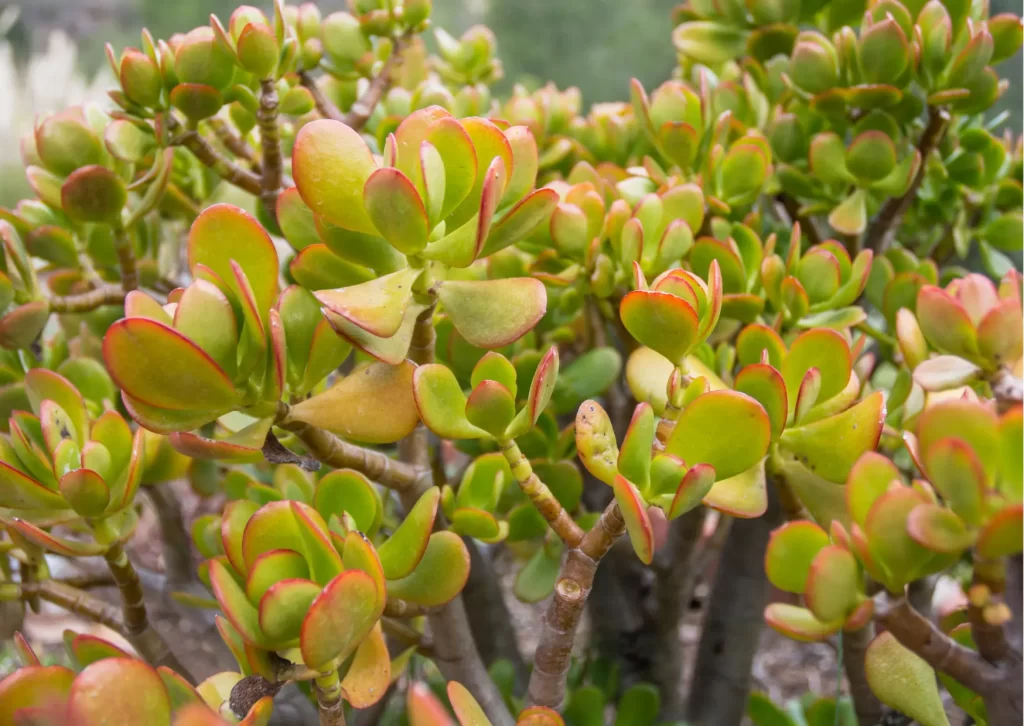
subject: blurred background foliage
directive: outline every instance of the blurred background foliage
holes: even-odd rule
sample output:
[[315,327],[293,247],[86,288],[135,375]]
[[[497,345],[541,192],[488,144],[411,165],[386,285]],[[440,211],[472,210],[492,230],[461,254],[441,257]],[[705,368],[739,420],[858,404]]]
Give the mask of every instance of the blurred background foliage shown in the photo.
[[[573,85],[580,87],[585,104],[628,99],[628,80],[635,76],[649,89],[669,76],[676,63],[670,39],[672,10],[679,0],[435,0],[434,22],[456,36],[475,23],[486,23],[496,34],[506,75],[497,90],[507,93],[516,82],[532,88],[549,79],[562,88]],[[226,20],[241,0],[19,0],[13,3],[0,1],[0,90],[15,102],[5,111],[0,107],[0,205],[9,205],[28,189],[18,168],[9,168],[17,153],[17,137],[30,127],[33,116],[97,97],[106,86],[103,44],[109,40],[116,48],[138,44],[138,27],[146,26],[159,38],[206,23],[211,12]],[[1022,58],[1020,52],[998,70],[1011,86],[992,113],[1009,112],[1006,124],[1020,134],[1022,115]],[[1022,0],[991,0],[991,12],[1022,12]],[[317,0],[324,14],[345,7],[345,0]],[[60,76],[75,74],[73,81]],[[34,62],[44,56],[46,63]]]

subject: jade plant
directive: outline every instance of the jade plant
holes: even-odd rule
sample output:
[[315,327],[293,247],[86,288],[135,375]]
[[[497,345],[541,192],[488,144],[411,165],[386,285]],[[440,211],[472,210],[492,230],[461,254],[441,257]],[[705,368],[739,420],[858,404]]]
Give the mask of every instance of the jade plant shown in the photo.
[[[496,35],[479,25],[457,37],[432,24],[430,0],[354,0],[335,13],[276,0],[161,40],[144,30],[138,47],[106,49],[114,79],[107,104],[87,104],[37,119],[20,150],[32,196],[0,214],[0,599],[18,613],[50,603],[105,626],[122,640],[67,633],[67,665],[44,666],[21,635],[12,640],[24,666],[0,680],[0,724],[267,724],[285,687],[319,724],[406,723],[416,726],[594,726],[615,710],[615,724],[855,723],[867,726],[906,717],[927,726],[949,724],[941,692],[979,725],[1021,721],[1020,573],[1022,542],[1022,144],[987,113],[1007,87],[993,68],[1020,49],[1022,20],[957,0],[684,3],[671,14],[678,67],[657,89],[633,82],[618,101],[585,107],[579,89],[517,85],[504,97],[493,86],[504,76]],[[808,695],[783,709],[750,689],[753,657],[764,624],[795,640],[832,642],[841,656],[840,690]],[[237,668],[199,681],[175,639],[155,628],[148,602],[168,593],[185,619],[210,617]],[[709,591],[693,677],[686,685],[681,622],[705,579]],[[137,523],[156,514],[166,573],[140,572]],[[962,607],[932,615],[923,605],[939,577],[960,587]],[[515,632],[508,599],[545,604],[535,633]],[[186,523],[173,480],[185,480],[204,511]],[[99,557],[104,569],[68,576],[63,559],[87,568]]]

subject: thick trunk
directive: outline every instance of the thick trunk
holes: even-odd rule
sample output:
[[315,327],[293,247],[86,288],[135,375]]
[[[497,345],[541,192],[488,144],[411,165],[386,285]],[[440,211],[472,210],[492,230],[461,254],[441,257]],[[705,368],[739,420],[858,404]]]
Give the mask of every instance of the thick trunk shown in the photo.
[[849,683],[850,693],[857,717],[859,726],[877,726],[885,714],[885,708],[873,693],[867,681],[865,670],[865,652],[875,634],[873,621],[863,627],[853,631],[843,632],[842,639],[843,668]]
[[781,517],[775,492],[771,492],[769,507],[764,516],[754,519],[733,521],[718,565],[699,647],[695,671],[687,706],[687,719],[694,726],[738,726],[744,716],[750,681],[752,663],[763,626],[763,613],[769,589],[764,570],[764,554],[770,533]]

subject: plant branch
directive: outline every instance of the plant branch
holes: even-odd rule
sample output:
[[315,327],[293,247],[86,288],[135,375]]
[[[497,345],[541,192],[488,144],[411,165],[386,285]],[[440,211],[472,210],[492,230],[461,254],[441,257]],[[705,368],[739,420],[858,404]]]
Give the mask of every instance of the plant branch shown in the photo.
[[598,522],[584,536],[577,547],[570,549],[559,573],[552,598],[545,614],[528,689],[527,698],[529,704],[561,709],[565,700],[566,678],[568,673],[575,634],[587,600],[599,562],[626,530],[618,504],[613,500],[603,512]]
[[990,691],[1001,676],[999,669],[987,661],[978,653],[960,645],[944,634],[931,622],[915,610],[904,597],[888,603],[876,612],[876,618],[902,645],[915,653],[934,668],[947,674],[968,688],[982,695]]
[[317,460],[334,468],[348,468],[356,470],[384,486],[398,491],[416,490],[429,485],[431,478],[430,466],[425,468],[392,459],[382,452],[349,443],[326,431],[289,418],[289,407],[282,402],[279,406],[277,425],[295,434]]
[[394,618],[407,619],[426,615],[433,611],[433,609],[414,603],[396,598],[389,597],[385,605],[384,615]]
[[381,625],[384,632],[391,634],[407,646],[416,646],[419,651],[423,654],[429,656],[433,650],[433,646],[432,642],[416,629],[398,620],[386,616],[381,618]]
[[192,677],[170,650],[166,642],[149,623],[144,600],[143,589],[137,573],[120,544],[115,544],[103,555],[121,595],[124,628],[123,635],[152,666],[166,666],[192,682]]
[[177,586],[194,580],[191,552],[191,538],[186,528],[179,503],[173,492],[169,491],[170,483],[163,483],[144,488],[151,503],[159,523],[166,578],[166,583],[170,586]]
[[315,678],[313,682],[313,689],[317,702],[320,726],[345,726],[344,704],[342,698],[340,681],[337,671],[330,671]]
[[794,223],[799,223],[804,234],[807,238],[809,246],[813,246],[821,243],[822,237],[814,220],[800,214],[800,204],[795,198],[785,193],[780,193],[777,199],[788,218],[790,225]]
[[307,88],[313,98],[315,106],[322,117],[333,120],[344,122],[344,115],[336,105],[328,99],[324,95],[317,82],[306,70],[300,70],[298,74],[301,85]]
[[138,278],[134,246],[126,230],[119,225],[114,227],[114,244],[119,263],[121,275],[121,287],[125,294],[138,288]]
[[69,612],[105,626],[126,637],[125,626],[120,612],[117,607],[63,582],[52,580],[45,581],[21,583],[20,588],[22,600],[35,597],[59,606]]
[[[208,167],[221,178],[255,196],[259,196],[261,191],[261,178],[254,173],[237,165],[222,155],[202,136],[196,130],[187,130],[171,140],[170,144],[183,146],[193,153],[199,161]],[[179,123],[168,115],[168,127],[173,132],[181,127]]]
[[84,313],[106,305],[122,305],[126,294],[120,285],[104,284],[99,287],[84,293],[65,296],[55,296],[48,299],[50,310],[57,313]]
[[353,129],[357,131],[361,130],[366,124],[377,105],[390,86],[392,73],[405,48],[408,41],[408,36],[404,35],[396,39],[393,50],[376,75],[372,80],[366,91],[360,96],[341,120]]
[[259,196],[264,208],[270,219],[276,219],[276,201],[282,184],[283,172],[283,160],[278,119],[279,100],[274,80],[266,79],[261,82],[260,102],[257,117],[260,130],[260,137],[262,153],[261,164],[261,188]]
[[871,689],[866,677],[865,664],[866,649],[875,636],[873,622],[869,621],[866,625],[857,629],[842,632],[842,653],[843,669],[848,679],[850,693],[859,726],[876,726],[882,719],[885,709]]
[[254,171],[259,171],[261,167],[259,162],[256,158],[253,148],[240,136],[235,133],[223,119],[215,116],[207,120],[214,133],[229,151],[237,156],[251,162]]
[[883,205],[864,233],[862,248],[873,250],[876,255],[884,252],[891,242],[900,223],[913,202],[925,176],[928,159],[941,141],[950,123],[950,115],[948,111],[931,105],[928,111],[928,123],[922,134],[918,143],[918,150],[920,154],[920,165],[908,190],[903,196],[890,198]]
[[510,466],[513,475],[523,492],[560,538],[571,548],[579,545],[584,533],[550,490],[538,477],[514,440],[499,442],[499,447]]

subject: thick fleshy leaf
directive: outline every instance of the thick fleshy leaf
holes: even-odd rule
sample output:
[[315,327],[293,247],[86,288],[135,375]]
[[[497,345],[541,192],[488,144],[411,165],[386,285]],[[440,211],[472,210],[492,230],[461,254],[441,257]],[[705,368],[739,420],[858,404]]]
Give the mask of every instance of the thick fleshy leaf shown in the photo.
[[283,235],[294,249],[299,251],[311,245],[321,242],[316,226],[313,213],[303,201],[296,187],[289,187],[278,195],[276,205],[276,216]]
[[447,686],[447,692],[453,708],[461,726],[491,726],[491,723],[481,707],[466,688],[456,681],[450,681]]
[[358,647],[352,662],[341,683],[343,697],[356,709],[367,708],[376,703],[385,695],[391,680],[391,662],[386,643],[379,622]]
[[245,589],[246,594],[252,604],[259,603],[262,597],[273,584],[287,580],[307,580],[309,576],[309,569],[303,556],[294,550],[282,549],[277,549],[265,552],[257,557],[250,568],[246,578]]
[[760,324],[752,324],[745,327],[738,336],[736,342],[737,359],[742,366],[747,366],[761,362],[762,354],[767,350],[768,358],[768,364],[777,369],[781,369],[783,360],[786,354],[786,347],[778,333],[771,328]]
[[714,467],[719,479],[728,479],[748,469],[765,455],[771,435],[771,423],[767,413],[757,401],[747,395],[733,391],[712,391],[697,398],[684,409],[666,446],[666,452],[679,457],[690,464],[707,463]]
[[383,514],[380,499],[373,484],[361,472],[345,469],[331,472],[320,478],[316,486],[313,502],[315,508],[327,522],[334,516],[340,517],[347,513],[353,520],[357,530],[371,536],[376,532]]
[[1003,509],[991,518],[982,529],[978,536],[976,550],[980,556],[992,559],[1020,554],[1024,537],[1024,509],[1020,503]]
[[495,381],[485,380],[475,387],[468,398],[465,408],[465,414],[470,423],[486,431],[496,438],[501,437],[516,415],[515,401],[511,393],[501,384]]
[[105,167],[96,165],[78,168],[68,176],[61,187],[61,205],[66,214],[74,221],[79,222],[118,223],[127,198],[127,191],[120,177]]
[[1022,498],[1022,489],[1024,489],[1024,434],[1024,409],[1017,407],[1007,412],[1001,417],[999,425],[1001,469],[1002,475],[999,486],[1000,491],[1012,502],[1020,502]]
[[408,361],[396,366],[374,363],[357,370],[327,390],[295,405],[290,410],[289,419],[325,429],[346,438],[373,443],[390,443],[401,439],[412,431],[418,421],[417,407],[413,395],[413,374],[416,367]]
[[455,726],[455,723],[445,708],[426,683],[414,682],[410,686],[407,692],[407,710],[410,726]]
[[537,706],[526,709],[520,713],[517,719],[516,726],[565,726],[565,723],[561,716],[555,711],[546,707]]
[[469,573],[469,557],[467,549],[459,536],[451,532],[442,532],[432,534],[422,557],[412,572],[406,577],[388,582],[388,595],[429,607],[439,606],[448,602],[461,592]]
[[672,520],[693,509],[706,499],[711,490],[714,486],[717,475],[713,467],[707,464],[697,464],[686,472],[677,489],[668,508],[665,512],[667,517]]
[[377,550],[385,576],[389,580],[399,580],[409,575],[415,570],[427,549],[437,512],[441,491],[435,487],[429,489],[422,495],[396,530]]
[[526,196],[501,217],[500,221],[492,224],[480,253],[480,257],[487,257],[519,241],[528,235],[551,214],[559,200],[557,191],[546,188],[537,190]]
[[369,575],[375,584],[377,597],[377,618],[383,613],[387,597],[385,577],[379,558],[371,542],[363,533],[356,531],[349,531],[345,537],[342,552],[345,570],[359,570]]
[[511,278],[510,279],[479,281],[446,281],[439,286],[438,297],[457,331],[473,345],[489,349],[500,348],[518,339],[534,327],[547,310],[546,290],[540,281],[532,278]]
[[1022,354],[1022,340],[1024,325],[1022,321],[1022,309],[1019,301],[1012,299],[1006,299],[987,312],[978,324],[977,332],[979,351],[986,359],[996,364],[1009,364],[1020,359]]
[[940,391],[965,385],[976,379],[981,374],[981,369],[973,363],[957,356],[947,355],[941,355],[924,361],[915,367],[913,372],[914,380],[926,391]]
[[764,615],[766,623],[776,631],[793,639],[806,642],[824,641],[842,627],[842,620],[826,623],[819,621],[810,610],[798,606],[785,603],[772,603],[765,608]]
[[776,587],[787,592],[802,594],[806,588],[808,575],[813,561],[819,552],[830,544],[828,535],[821,527],[809,521],[795,521],[783,525],[771,533],[765,556],[765,571],[770,582]]
[[736,391],[746,394],[761,404],[768,416],[771,424],[771,437],[776,440],[785,428],[788,411],[787,391],[782,377],[778,370],[768,364],[756,363],[744,367],[735,378],[734,386]]
[[724,513],[741,518],[755,518],[763,515],[767,508],[768,500],[764,462],[762,460],[740,473],[726,479],[719,478],[703,500],[705,505]]
[[394,336],[400,329],[413,294],[413,284],[422,272],[413,268],[406,268],[397,272],[353,286],[331,290],[322,290],[316,293],[316,297],[327,310],[375,336],[388,338]]
[[859,593],[861,577],[856,559],[848,550],[835,545],[829,545],[821,550],[811,564],[806,583],[805,596],[808,608],[814,613],[815,617],[824,622],[844,619],[856,604]]
[[937,442],[928,449],[923,459],[931,483],[953,511],[970,526],[978,526],[982,518],[986,484],[984,467],[973,450],[964,441],[954,438],[947,438]]
[[942,352],[969,357],[978,354],[977,334],[967,311],[962,304],[940,288],[927,284],[918,292],[916,314],[922,331],[931,345]]
[[83,668],[105,658],[131,658],[132,656],[127,652],[107,641],[97,636],[86,634],[78,634],[73,637],[69,648],[79,666]]
[[75,679],[68,697],[68,710],[74,723],[84,726],[98,726],[109,723],[111,713],[127,723],[144,723],[156,726],[169,726],[171,721],[170,699],[161,679],[155,670],[140,660],[125,658],[108,658],[89,665]]
[[374,625],[377,606],[376,586],[370,576],[360,570],[350,570],[342,573],[326,585],[310,606],[302,625],[300,644],[303,659],[306,665],[317,670],[326,670],[332,662],[343,660],[356,650],[359,644],[370,632]]
[[231,624],[247,642],[259,644],[269,644],[269,640],[260,627],[258,610],[248,599],[243,590],[228,567],[217,559],[209,560],[209,576],[211,588],[224,615]]
[[582,403],[577,412],[575,428],[576,445],[580,460],[593,476],[611,486],[616,475],[619,453],[615,435],[610,418],[600,404],[595,401],[589,400]]
[[317,243],[307,246],[289,262],[289,271],[293,279],[308,290],[313,292],[355,286],[373,279],[373,272],[368,268],[348,261],[332,252],[326,245]]
[[973,544],[974,538],[967,530],[963,521],[953,511],[935,504],[920,504],[912,510],[907,520],[907,532],[917,543],[931,551],[950,554],[961,552]]
[[430,228],[424,203],[411,181],[400,170],[393,168],[382,168],[370,175],[363,190],[363,200],[367,214],[378,232],[395,248],[407,255],[420,253],[426,246]]
[[227,204],[216,204],[204,210],[195,220],[189,233],[188,248],[189,269],[195,274],[196,265],[204,265],[224,280],[240,297],[241,293],[234,279],[231,262],[236,262],[244,272],[252,291],[258,313],[263,320],[275,300],[278,289],[279,262],[276,250],[268,234],[255,218],[237,207]]
[[428,364],[417,367],[413,376],[413,388],[415,403],[421,419],[429,429],[443,438],[458,439],[480,438],[486,436],[487,432],[473,425],[466,416],[465,411],[467,400],[453,372],[448,368],[440,364]]
[[58,510],[67,508],[67,504],[59,492],[45,486],[20,470],[0,460],[0,507],[21,510],[46,509]]
[[698,340],[699,322],[695,310],[681,298],[668,293],[653,291],[635,290],[624,297],[620,306],[620,314],[624,326],[637,341],[661,354],[677,365],[682,364],[687,353]]
[[233,406],[238,399],[234,384],[212,358],[184,336],[168,326],[146,318],[128,318],[117,321],[109,328],[103,342],[103,355],[109,372],[117,384],[134,399],[150,406],[179,411],[194,409],[198,402],[208,409]]
[[932,448],[943,439],[954,438],[962,440],[973,452],[984,469],[986,486],[993,482],[997,469],[999,448],[996,416],[986,407],[974,402],[957,398],[937,403],[926,408],[919,418],[917,433],[920,461],[927,464]]
[[900,472],[889,458],[873,451],[868,451],[861,456],[852,468],[846,483],[847,508],[851,519],[863,528],[870,510],[876,500],[887,491],[893,482],[901,483]]
[[868,647],[865,656],[865,671],[869,685],[876,696],[885,704],[900,711],[924,726],[949,726],[939,694],[933,669],[922,659],[904,646],[889,632],[877,636]]
[[70,693],[76,674],[65,666],[34,666],[16,669],[0,681],[0,724],[11,725],[17,724],[16,713],[21,709],[43,708],[64,703]]
[[290,642],[298,637],[306,614],[311,604],[321,591],[320,585],[306,579],[285,579],[272,584],[266,591],[259,601],[259,624],[264,633],[274,642]]
[[326,523],[313,508],[299,501],[280,500],[270,502],[262,507],[246,522],[242,540],[242,552],[247,570],[252,567],[257,558],[265,552],[276,549],[289,549],[302,553],[311,571],[311,579],[321,584],[327,583],[342,570],[341,557],[331,543]]
[[94,556],[102,554],[108,548],[93,541],[74,540],[55,535],[23,519],[14,518],[9,525],[23,538],[29,542],[49,552],[69,557]]
[[866,199],[866,194],[864,190],[858,189],[839,205],[835,207],[829,215],[828,220],[833,229],[845,235],[858,235],[863,232],[867,224]]
[[60,486],[61,492],[67,502],[75,511],[83,516],[100,516],[110,502],[110,491],[106,483],[98,473],[86,468],[72,470],[63,475],[60,480]]
[[294,180],[303,200],[315,214],[334,224],[349,230],[369,234],[376,234],[376,229],[365,208],[363,201],[364,186],[376,168],[372,155],[359,133],[339,121],[321,119],[304,125],[296,136],[292,158]]
[[646,490],[650,482],[651,450],[655,432],[655,419],[652,407],[646,403],[639,403],[635,410],[629,426],[623,438],[622,446],[619,451],[618,462],[618,472],[642,491]]
[[923,496],[913,489],[905,487],[894,487],[876,501],[868,515],[864,529],[872,555],[884,564],[888,577],[886,584],[892,591],[902,591],[902,587],[918,575],[918,570],[928,561],[932,554],[914,541],[907,532],[907,519],[914,508],[925,501]]
[[326,318],[335,332],[354,345],[380,361],[392,365],[399,365],[407,358],[412,340],[417,318],[427,307],[423,304],[413,301],[407,308],[399,330],[392,337],[382,337],[376,336],[355,325],[342,317],[327,311]]
[[84,446],[89,429],[88,422],[88,413],[85,402],[81,394],[67,379],[55,372],[42,368],[33,368],[25,374],[25,391],[34,410],[39,411],[44,400],[54,401],[69,416],[74,427],[76,441],[80,447]]
[[827,401],[847,387],[852,369],[852,359],[849,346],[840,333],[827,329],[815,329],[803,333],[794,340],[782,364],[781,371],[786,384],[790,414],[795,411],[799,389],[808,370],[816,367],[821,374],[822,378],[818,401]]
[[652,561],[654,552],[654,533],[647,511],[647,506],[636,487],[622,475],[617,475],[611,484],[623,518],[634,550],[641,561],[648,565]]
[[885,417],[885,398],[880,390],[842,413],[796,428],[787,429],[780,438],[781,446],[796,456],[812,471],[830,481],[843,482],[861,454],[874,449],[878,443]]

